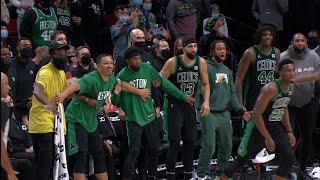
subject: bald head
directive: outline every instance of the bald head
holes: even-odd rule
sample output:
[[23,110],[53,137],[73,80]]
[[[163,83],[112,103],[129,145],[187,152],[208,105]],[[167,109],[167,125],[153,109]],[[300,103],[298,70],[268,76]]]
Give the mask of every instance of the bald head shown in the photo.
[[1,73],[1,96],[2,98],[6,98],[9,94],[10,89],[11,89],[9,85],[9,83],[7,75],[2,72]]
[[133,29],[130,33],[130,41],[132,46],[136,46],[137,43],[145,42],[145,36],[144,32],[140,29]]

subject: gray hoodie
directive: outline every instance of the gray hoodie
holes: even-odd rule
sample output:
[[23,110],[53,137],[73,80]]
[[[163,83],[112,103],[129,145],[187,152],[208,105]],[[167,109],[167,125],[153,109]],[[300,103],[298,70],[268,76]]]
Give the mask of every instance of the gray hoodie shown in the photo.
[[[320,71],[320,59],[318,55],[314,52],[306,48],[303,52],[299,54],[295,52],[292,46],[288,46],[290,47],[280,55],[280,61],[284,59],[290,59],[294,61],[296,76],[306,75],[307,74],[311,74],[315,72]],[[301,107],[311,102],[311,100],[314,96],[314,87],[315,81],[311,82],[295,84],[293,94],[289,105],[292,106],[297,107]]]

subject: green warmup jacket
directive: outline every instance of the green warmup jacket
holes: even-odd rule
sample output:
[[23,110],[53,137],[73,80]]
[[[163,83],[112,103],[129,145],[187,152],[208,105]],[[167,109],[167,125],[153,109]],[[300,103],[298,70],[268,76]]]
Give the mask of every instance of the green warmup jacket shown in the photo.
[[[210,99],[209,103],[210,103],[211,112],[220,112],[227,110],[227,108],[231,106],[233,110],[235,110],[238,114],[242,115],[244,111],[243,107],[240,103],[236,95],[235,87],[233,79],[233,74],[231,70],[226,66],[222,63],[217,63],[212,60],[212,57],[210,57],[206,60],[208,67],[208,74],[210,86]],[[203,98],[200,91],[197,97],[197,107],[201,107],[201,106],[203,102]]]
[[[111,100],[113,105],[119,106],[123,109],[126,115],[126,121],[132,121],[136,123],[140,126],[144,126],[156,119],[156,116],[153,99],[150,97],[145,101],[142,100],[140,96],[127,92],[121,91],[120,95],[116,95],[112,92]],[[178,99],[185,100],[187,97],[187,95],[177,89],[171,82],[166,79],[161,77],[157,71],[150,65],[146,63],[142,63],[139,72],[132,72],[126,67],[121,70],[117,77],[122,81],[126,82],[140,89],[148,88],[149,90],[153,85],[153,81],[157,81],[161,83],[161,86],[164,92],[173,96]]]

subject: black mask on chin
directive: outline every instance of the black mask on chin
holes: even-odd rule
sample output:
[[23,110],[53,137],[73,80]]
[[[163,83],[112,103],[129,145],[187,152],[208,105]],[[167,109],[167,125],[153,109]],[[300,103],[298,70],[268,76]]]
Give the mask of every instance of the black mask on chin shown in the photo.
[[135,72],[138,72],[140,70],[140,66],[135,66],[131,65],[130,67],[130,71],[131,70]]
[[85,54],[81,59],[81,63],[84,65],[90,65],[91,61],[91,57],[90,54]]
[[52,57],[52,62],[55,67],[60,70],[64,70],[67,62],[67,59],[66,58],[62,58]]
[[177,55],[182,55],[183,53],[183,49],[181,49],[179,50]]
[[31,57],[32,55],[32,48],[31,47],[28,47],[20,49],[20,51],[19,52],[21,57],[27,59]]
[[308,40],[308,46],[311,50],[312,49],[316,48],[319,44],[319,42],[317,38],[315,37],[309,37]]
[[172,57],[172,54],[170,50],[169,49],[165,49],[161,51],[161,54],[162,58],[166,60]]
[[146,42],[134,42],[134,47],[136,47],[142,50],[148,49],[147,48]]

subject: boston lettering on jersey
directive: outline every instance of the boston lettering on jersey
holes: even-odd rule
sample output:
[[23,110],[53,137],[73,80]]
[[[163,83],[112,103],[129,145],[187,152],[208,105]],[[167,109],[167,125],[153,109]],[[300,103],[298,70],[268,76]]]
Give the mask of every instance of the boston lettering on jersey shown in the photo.
[[276,60],[275,48],[273,46],[268,54],[261,53],[259,49],[256,45],[251,48],[253,49],[255,54],[255,58],[252,62],[248,71],[246,75],[244,86],[244,103],[247,109],[249,110],[253,110],[254,105],[257,98],[260,92],[260,90],[263,86],[264,85],[274,80],[274,79],[276,68],[277,61]]
[[135,87],[139,89],[142,89],[146,88],[147,84],[147,79],[136,79],[131,81],[128,83]]
[[[195,63],[191,66],[189,66],[185,65],[183,61],[182,56],[177,56],[176,59],[176,71],[173,75],[169,77],[169,80],[179,89],[187,95],[192,96],[196,95],[197,86],[198,88],[199,74],[199,64],[200,58],[201,57],[197,56],[196,57]],[[177,101],[176,99],[170,96],[171,99],[175,99]]]

